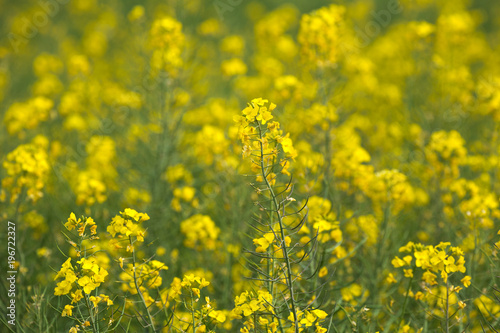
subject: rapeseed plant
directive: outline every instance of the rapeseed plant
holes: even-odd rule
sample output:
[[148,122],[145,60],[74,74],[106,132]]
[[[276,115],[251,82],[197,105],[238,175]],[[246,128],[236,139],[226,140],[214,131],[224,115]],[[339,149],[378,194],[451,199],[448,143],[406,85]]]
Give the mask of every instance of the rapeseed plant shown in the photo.
[[[0,239],[10,247],[4,257],[16,272],[16,327],[1,319],[2,331],[81,332],[281,332],[494,332],[499,323],[498,276],[499,184],[500,65],[497,59],[500,4],[494,1],[364,0],[327,4],[317,0],[293,3],[284,1],[199,1],[151,0],[138,5],[125,2],[43,0],[15,5],[2,0],[0,58],[0,223],[11,228],[0,234]],[[12,302],[3,294],[0,304]]]

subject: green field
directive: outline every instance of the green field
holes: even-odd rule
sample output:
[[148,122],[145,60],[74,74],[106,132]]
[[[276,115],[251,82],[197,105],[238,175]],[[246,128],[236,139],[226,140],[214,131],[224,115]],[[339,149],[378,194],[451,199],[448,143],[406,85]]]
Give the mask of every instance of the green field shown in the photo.
[[229,332],[255,333],[496,332],[500,331],[500,2],[491,0],[342,0],[335,1],[231,0],[109,0],[0,0],[0,286],[0,332]]

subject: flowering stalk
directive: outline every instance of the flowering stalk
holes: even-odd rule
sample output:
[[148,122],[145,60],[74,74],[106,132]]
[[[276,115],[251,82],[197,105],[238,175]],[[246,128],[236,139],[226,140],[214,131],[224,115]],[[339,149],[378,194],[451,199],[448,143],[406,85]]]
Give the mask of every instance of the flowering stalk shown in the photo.
[[449,282],[447,279],[446,286],[446,295],[445,314],[446,317],[445,320],[445,332],[448,333],[449,333],[449,294]]
[[[399,252],[403,252],[411,253],[401,258],[396,256],[391,263],[396,268],[403,268],[404,273],[404,277],[410,278],[409,285],[406,295],[402,316],[404,316],[408,295],[417,300],[432,303],[434,298],[440,304],[441,310],[444,315],[444,319],[445,332],[449,332],[453,323],[450,319],[450,308],[454,305],[458,307],[457,311],[463,309],[467,306],[463,301],[459,301],[456,297],[463,288],[468,288],[471,283],[471,276],[465,275],[458,283],[456,275],[466,273],[464,254],[460,247],[453,247],[449,242],[442,242],[435,246],[425,246],[419,243],[408,242],[408,244],[400,248]],[[420,274],[420,287],[428,294],[427,298],[423,292],[419,291],[415,293],[410,288],[416,274]],[[392,284],[396,282],[391,273]],[[456,281],[454,285],[450,278]],[[431,288],[435,288],[433,292]]]
[[[212,305],[209,297],[205,297],[206,304],[200,306],[201,291],[211,283],[204,278],[193,274],[188,274],[183,277],[182,281],[178,280],[177,287],[173,287],[174,297],[177,303],[181,300],[177,298],[177,296],[181,297],[183,305],[190,313],[190,324],[186,316],[184,323],[189,323],[189,326],[182,328],[185,333],[191,328],[192,332],[195,333],[197,330],[202,331],[207,328],[208,325],[216,325],[226,321],[226,317],[224,313],[215,309]],[[210,321],[214,318],[214,322]]]
[[139,287],[138,282],[138,278],[136,274],[136,269],[135,250],[133,246],[133,242],[132,237],[133,236],[129,235],[129,245],[132,249],[132,266],[134,285],[143,305],[144,305],[149,321],[149,325],[153,330],[153,332],[156,332],[155,328],[152,316],[151,316],[150,312],[143,295]]
[[191,294],[191,306],[192,322],[192,327],[193,333],[196,333],[195,315],[194,306],[193,298]]
[[[145,263],[137,266],[135,246],[136,242],[144,242],[145,231],[141,223],[150,219],[147,214],[138,212],[133,209],[127,208],[122,212],[113,218],[107,230],[113,238],[111,242],[115,247],[120,248],[119,242],[121,238],[128,239],[127,252],[131,253],[132,264],[128,265],[127,270],[120,276],[129,283],[125,285],[125,289],[133,293],[137,293],[146,311],[147,319],[147,323],[146,327],[156,331],[154,324],[153,318],[149,310],[148,301],[153,302],[150,296],[146,295],[148,290],[143,286],[150,287],[158,287],[161,283],[162,279],[158,276],[161,269],[169,269],[162,263],[155,260],[149,260]],[[124,258],[119,258],[120,264],[122,270]],[[139,275],[136,271],[140,268]]]
[[85,300],[85,304],[89,313],[91,321],[92,329],[92,330],[94,333],[98,333],[99,331],[97,327],[96,329],[96,320],[95,320],[93,315],[91,306],[88,298],[86,294],[84,298]]
[[413,281],[413,277],[412,275],[409,281],[408,280],[408,285],[406,291],[405,297],[401,314],[400,319],[398,325],[397,331],[398,333],[401,325],[401,322],[403,322],[404,314],[405,314],[408,301],[409,297],[409,294],[411,290],[411,286]]
[[[99,287],[104,282],[108,272],[104,267],[100,266],[99,260],[96,255],[97,251],[95,251],[89,256],[84,241],[98,240],[96,229],[97,225],[91,217],[75,219],[76,217],[72,212],[70,217],[64,226],[70,231],[76,229],[79,237],[78,244],[70,240],[68,241],[73,247],[76,252],[76,257],[83,257],[77,261],[75,266],[71,263],[72,259],[70,256],[63,264],[61,268],[56,275],[55,280],[62,278],[64,279],[57,284],[53,294],[57,296],[67,295],[71,295],[71,303],[66,305],[61,314],[64,317],[68,316],[73,317],[73,309],[76,306],[81,317],[80,319],[74,318],[84,327],[91,326],[94,333],[100,332],[97,316],[98,312],[98,304],[105,301],[107,306],[114,304],[109,297],[103,294],[91,296],[91,293]],[[84,305],[87,309],[90,321],[83,317],[78,305],[83,298]],[[70,332],[76,332],[81,325],[77,325],[71,328]],[[86,232],[90,231],[90,235]]]
[[261,171],[266,187],[269,192],[274,208],[279,225],[281,240],[280,246],[282,250],[287,272],[286,273],[287,287],[290,294],[290,309],[293,314],[294,318],[295,326],[295,332],[299,332],[298,329],[299,329],[297,312],[296,307],[296,302],[294,292],[292,272],[290,260],[289,255],[289,251],[285,241],[285,232],[284,234],[285,227],[283,223],[282,217],[280,212],[281,206],[278,201],[271,185],[268,178],[269,174],[266,174],[266,166],[264,165],[264,161],[265,157],[264,152],[263,139],[264,139],[260,122],[258,128],[259,135],[260,157],[260,167]]
[[[263,235],[252,240],[256,247],[254,254],[266,262],[261,268],[256,264],[257,273],[264,277],[261,281],[266,282],[267,291],[257,295],[257,303],[268,302],[269,309],[264,305],[258,309],[254,307],[250,311],[245,304],[248,295],[242,294],[236,301],[235,315],[248,317],[243,331],[248,332],[250,327],[257,332],[257,324],[267,331],[267,325],[273,325],[274,329],[279,328],[280,332],[301,332],[306,327],[315,325],[317,332],[327,332],[319,323],[326,318],[326,313],[318,309],[301,311],[297,299],[297,291],[294,286],[295,279],[294,266],[302,261],[308,255],[302,250],[298,261],[292,260],[293,248],[300,243],[292,243],[292,237],[303,225],[305,218],[299,218],[297,225],[291,226],[284,221],[285,217],[293,215],[300,216],[301,209],[292,213],[285,212],[288,203],[295,201],[291,196],[291,181],[287,184],[276,185],[281,174],[291,177],[289,170],[291,160],[295,160],[297,153],[288,134],[284,135],[278,122],[272,121],[273,117],[271,113],[276,105],[260,98],[251,101],[242,112],[243,116],[237,116],[233,119],[239,124],[239,135],[243,145],[243,156],[252,158],[251,168],[259,185],[255,187],[257,194],[268,193],[266,200],[271,207],[265,207],[259,204],[262,211],[268,212],[267,219],[263,224],[268,231],[259,230]],[[288,325],[283,326],[281,309],[286,309],[287,313]],[[284,285],[283,289],[273,286],[277,281]],[[266,317],[270,313],[272,317],[272,323]],[[276,190],[278,186],[283,187],[278,194]],[[281,303],[279,298],[274,294],[281,294]]]

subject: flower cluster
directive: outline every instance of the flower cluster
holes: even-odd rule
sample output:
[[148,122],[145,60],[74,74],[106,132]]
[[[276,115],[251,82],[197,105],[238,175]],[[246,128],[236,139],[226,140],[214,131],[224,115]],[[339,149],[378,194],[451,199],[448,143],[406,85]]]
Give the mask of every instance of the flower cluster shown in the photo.
[[71,176],[71,183],[73,190],[76,195],[76,202],[80,205],[85,205],[89,207],[97,203],[104,203],[107,199],[107,191],[115,186],[114,181],[117,174],[113,165],[116,158],[115,144],[112,138],[104,136],[92,136],[85,148],[87,153],[86,164],[86,168]]
[[83,171],[78,174],[74,184],[74,191],[77,196],[77,204],[81,205],[84,204],[87,206],[91,206],[97,203],[104,203],[107,199],[106,190],[106,186],[100,179],[100,173],[93,171]]
[[181,222],[180,228],[183,235],[185,235],[184,245],[187,247],[196,249],[200,251],[205,250],[215,250],[218,246],[218,237],[220,233],[220,229],[215,224],[213,220],[209,216],[197,214]]
[[[478,228],[491,229],[494,227],[494,219],[500,217],[500,211],[497,196],[486,189],[481,187],[473,181],[470,181],[460,177],[459,179],[452,181],[449,185],[448,191],[442,195],[442,201],[446,204],[443,210],[445,214],[451,218],[456,218],[456,214],[464,214],[470,222],[470,229],[474,229]],[[459,212],[457,212],[451,207],[458,207]]]
[[277,225],[273,228],[274,232],[267,232],[261,237],[253,239],[253,242],[256,247],[255,251],[258,253],[263,253],[268,252],[272,253],[274,257],[279,258],[283,258],[283,245],[288,248],[291,244],[292,240],[290,236],[285,236],[284,241],[282,243],[279,229],[279,225]]
[[[302,332],[309,327],[315,326],[315,333],[326,333],[327,329],[321,326],[321,322],[327,317],[327,313],[325,311],[318,309],[309,310],[301,311],[297,314],[299,323],[300,325],[298,329],[299,332]],[[289,322],[295,322],[292,312],[288,318]],[[296,332],[295,327],[290,328],[290,332]]]
[[159,70],[165,70],[171,75],[177,75],[178,69],[183,65],[182,54],[183,48],[185,41],[185,37],[182,31],[182,24],[174,18],[166,16],[166,17],[159,18],[153,22],[150,32],[150,46],[154,49],[151,61],[152,68]]
[[346,7],[338,5],[329,5],[331,6],[321,8],[310,14],[304,15],[301,20],[298,38],[301,47],[300,49],[303,59],[307,62],[319,68],[330,67],[334,67],[339,60],[344,50],[342,48],[343,43],[342,39],[345,35],[344,18]]
[[197,331],[206,332],[209,328],[226,322],[226,315],[227,311],[217,310],[215,303],[211,302],[209,296],[205,297],[205,304],[201,305],[200,302],[202,290],[211,284],[203,277],[193,274],[186,274],[182,279],[175,278],[171,286],[162,296],[173,300],[177,303],[179,302],[183,303],[184,307],[188,312],[176,311],[176,318],[174,319],[176,327],[180,327],[184,330],[188,330],[190,326]]
[[[463,251],[458,247],[452,247],[449,242],[442,242],[435,246],[425,246],[419,243],[410,242],[398,251],[411,253],[413,255],[408,255],[403,258],[395,257],[392,262],[393,266],[397,268],[404,267],[408,267],[408,269],[404,269],[406,277],[413,277],[413,266],[424,271],[422,277],[422,281],[432,286],[438,284],[436,280],[438,276],[434,273],[438,274],[446,285],[449,275],[456,272],[465,273],[466,269]],[[465,276],[461,281],[466,288],[470,285],[470,276]]]
[[184,289],[188,290],[198,297],[199,298],[201,294],[200,295],[200,290],[210,285],[210,282],[205,280],[205,278],[200,277],[193,274],[185,275],[180,285]]
[[[102,267],[99,266],[95,258],[91,257],[89,258],[83,258],[75,263],[78,265],[74,267],[71,262],[71,258],[67,259],[58,272],[54,280],[62,278],[64,279],[56,284],[57,286],[54,291],[55,296],[71,294],[72,304],[78,302],[86,295],[88,295],[103,283],[108,275],[108,271]],[[100,297],[104,300],[104,295]]]
[[23,103],[15,103],[11,105],[5,114],[4,121],[7,125],[7,131],[12,135],[24,136],[27,129],[35,129],[40,123],[49,119],[49,114],[54,106],[54,102],[49,98],[42,96],[37,96]]
[[91,236],[95,236],[97,234],[96,229],[97,231],[97,226],[93,219],[90,217],[84,217],[82,222],[81,218],[76,219],[75,213],[71,213],[70,216],[67,221],[64,225],[66,229],[70,231],[74,229],[76,229],[78,233],[78,235],[82,238],[86,236],[85,232],[87,227],[89,227],[90,234]]
[[[447,324],[451,323],[450,318],[450,313],[466,308],[466,303],[458,298],[458,295],[463,288],[468,288],[471,284],[471,277],[465,274],[459,281],[454,275],[466,272],[465,263],[463,252],[459,247],[453,247],[447,242],[442,242],[435,246],[427,246],[417,243],[409,242],[407,245],[400,248],[400,252],[412,253],[401,258],[395,257],[392,261],[392,265],[396,268],[402,268],[404,277],[409,278],[410,282],[417,278],[416,275],[420,276],[421,284],[421,290],[414,292],[411,288],[411,282],[406,293],[406,297],[411,297],[418,301],[424,302],[430,309],[434,313],[443,317]],[[387,280],[390,282],[395,282],[394,276],[391,273]],[[459,322],[461,319],[457,317],[453,320]],[[449,280],[453,277],[456,284]]]
[[[121,216],[117,215],[113,218],[110,224],[107,228],[108,233],[114,238],[118,238],[119,239],[125,237],[127,238],[134,237],[134,241],[140,242],[144,242],[145,231],[141,225],[142,222],[150,219],[148,215],[144,213],[139,213],[133,209],[127,208],[122,212],[120,212]],[[127,247],[127,251],[130,252],[134,250],[134,246],[130,243]],[[112,241],[115,246],[120,247],[119,243],[114,239]]]
[[332,240],[338,243],[342,240],[342,232],[339,227],[339,223],[336,219],[335,215],[331,210],[332,206],[329,200],[316,196],[312,196],[307,200],[308,216],[308,223],[302,226],[299,232],[301,234],[306,234],[299,240],[303,244],[307,244],[313,237],[317,237],[317,240],[321,243],[326,243]]
[[35,202],[43,196],[43,189],[48,178],[49,170],[49,165],[48,156],[45,149],[41,146],[34,144],[21,145],[7,155],[3,163],[3,167],[6,171],[7,175],[1,182],[3,190],[8,190],[10,195],[10,202],[14,203],[25,190],[29,200]]
[[[88,240],[97,240],[97,225],[91,217],[76,218],[75,214],[71,212],[70,216],[64,226],[69,231],[76,229],[80,240],[78,244],[70,240],[69,242],[76,251],[76,257],[82,258],[76,262],[76,266],[73,266],[71,256],[66,260],[57,274],[54,279],[55,280],[62,278],[64,279],[58,283],[54,293],[56,295],[68,295],[71,291],[72,303],[78,302],[83,296],[82,291],[85,295],[89,294],[104,282],[108,272],[95,255],[88,255],[88,249],[84,247],[83,241]],[[86,256],[82,257],[82,252]]]
[[[163,280],[160,274],[162,270],[167,270],[168,268],[165,264],[157,260],[150,260],[146,262],[136,266],[132,264],[128,264],[119,275],[122,291],[135,295],[138,293],[137,286],[139,286],[139,290],[142,294],[148,307],[149,306],[155,303],[155,299],[150,295],[150,290],[155,290],[161,287]],[[120,260],[120,264],[123,269],[123,260]]]
[[[203,1],[149,0],[140,5],[127,1],[80,0],[32,1],[23,6],[0,0],[0,28],[8,41],[0,46],[0,221],[9,222],[9,237],[16,233],[18,250],[9,249],[9,259],[19,273],[17,303],[26,303],[26,311],[18,312],[18,330],[47,332],[56,329],[76,331],[254,332],[351,332],[482,331],[482,327],[496,327],[500,311],[494,280],[498,266],[500,215],[500,67],[498,46],[500,1],[442,0],[331,1],[307,0],[307,4],[282,0],[215,0],[209,11]],[[59,297],[46,297],[42,290],[53,290]],[[235,295],[244,296],[233,312]],[[100,221],[106,221],[107,232],[100,229]]]
[[181,204],[182,202],[189,203],[194,207],[198,207],[199,203],[198,199],[195,198],[196,191],[194,187],[189,186],[185,186],[183,187],[179,187],[174,189],[173,193],[174,197],[171,202],[171,206],[175,211],[179,212],[183,209]]
[[[459,294],[464,288],[468,288],[471,284],[471,276],[465,275],[457,278],[456,274],[460,273],[464,274],[466,270],[463,252],[459,247],[453,247],[447,242],[442,242],[435,246],[425,246],[419,243],[408,242],[408,244],[400,248],[400,252],[412,253],[401,258],[395,257],[392,261],[392,265],[396,268],[402,268],[404,277],[409,279],[409,284],[405,291],[399,290],[406,298],[412,298],[418,302],[437,318],[441,318],[446,323],[447,327],[458,324],[462,321],[462,313],[458,312],[464,309],[467,305],[463,299],[459,298]],[[397,281],[391,272],[386,280],[390,283],[396,283]],[[415,290],[412,282],[419,279],[421,281],[419,290]]]
[[[234,119],[239,126],[239,137],[243,145],[243,157],[252,157],[252,170],[258,174],[257,180],[263,183],[262,169],[266,174],[267,181],[272,185],[276,183],[276,173],[272,171],[275,163],[279,162],[280,168],[280,172],[284,174],[289,174],[288,169],[290,165],[290,159],[293,160],[297,157],[297,152],[293,146],[292,140],[288,134],[284,135],[280,128],[280,123],[270,120],[273,119],[272,111],[277,107],[274,103],[269,103],[267,99],[258,98],[252,100],[242,112],[243,116],[235,116]],[[283,156],[278,156],[281,151]],[[262,161],[260,156],[263,156]]]
[[459,132],[455,131],[445,132],[447,131],[439,131],[433,133],[425,150],[426,156],[429,162],[435,169],[436,174],[441,174],[444,179],[455,178],[459,177],[459,166],[464,163],[467,152],[466,148],[464,146],[464,141]]
[[[266,291],[259,290],[256,292],[245,291],[235,298],[235,306],[231,313],[232,317],[239,319],[245,318],[244,326],[241,330],[242,333],[247,333],[256,329],[256,325],[263,327],[268,327],[269,331],[274,333],[277,329],[277,323],[274,316],[271,320],[268,319],[269,315],[275,313],[272,305],[273,299],[272,295]],[[256,315],[258,319],[256,323],[254,319]]]
[[416,200],[416,196],[414,188],[410,184],[406,176],[397,170],[382,170],[374,174],[371,185],[369,187],[367,195],[377,204],[391,204],[393,207],[393,211],[398,212],[402,210],[405,207],[411,206]]
[[224,169],[223,167],[228,161],[228,150],[230,142],[226,137],[224,131],[215,126],[208,125],[204,125],[200,131],[192,138],[193,142],[194,150],[193,152],[196,158],[208,165],[214,164],[219,168]]

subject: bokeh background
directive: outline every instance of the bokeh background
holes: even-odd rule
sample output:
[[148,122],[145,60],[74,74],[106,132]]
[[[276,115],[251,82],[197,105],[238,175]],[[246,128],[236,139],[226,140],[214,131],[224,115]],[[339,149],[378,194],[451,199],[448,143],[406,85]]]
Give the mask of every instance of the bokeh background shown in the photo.
[[[17,332],[67,332],[76,322],[60,314],[68,299],[54,295],[54,279],[66,257],[75,255],[66,239],[64,225],[70,214],[90,216],[97,222],[100,248],[107,254],[98,260],[110,272],[104,289],[118,304],[126,292],[118,255],[109,245],[105,230],[113,217],[128,207],[148,214],[146,238],[137,258],[152,258],[166,264],[160,290],[170,291],[176,279],[191,272],[212,282],[206,293],[228,317],[224,323],[205,323],[199,331],[238,332],[245,323],[233,313],[235,295],[262,287],[245,277],[255,276],[248,264],[260,236],[253,223],[264,218],[257,205],[250,162],[242,157],[242,148],[235,119],[252,99],[262,97],[278,105],[272,116],[291,137],[297,154],[290,167],[296,203],[309,202],[305,228],[294,235],[296,244],[303,245],[317,236],[317,254],[309,263],[317,268],[315,277],[299,283],[313,291],[304,302],[329,313],[322,325],[332,332],[433,332],[492,331],[499,323],[500,301],[495,297],[499,271],[496,243],[500,240],[499,180],[500,70],[500,2],[488,0],[249,1],[245,0],[128,1],[68,0],[21,1],[0,0],[0,213],[2,245],[7,241],[7,221],[16,221],[17,309]],[[418,264],[417,256],[437,254],[437,249],[423,248],[449,242],[440,259]],[[142,331],[141,321],[131,315],[116,331]],[[403,254],[398,250],[409,243],[422,244]],[[465,272],[448,267],[463,258]],[[415,256],[410,263],[400,264],[394,257]],[[3,310],[8,301],[4,288],[0,297]],[[464,287],[444,297],[451,285]],[[0,262],[7,263],[7,251],[1,250]],[[188,328],[179,320],[177,332]],[[437,280],[430,279],[426,272],[435,272]]]

